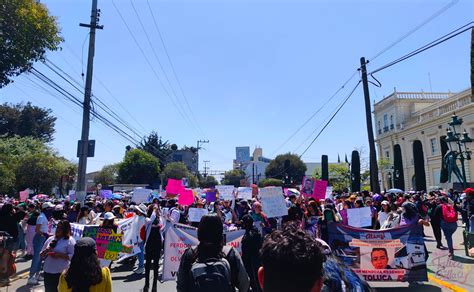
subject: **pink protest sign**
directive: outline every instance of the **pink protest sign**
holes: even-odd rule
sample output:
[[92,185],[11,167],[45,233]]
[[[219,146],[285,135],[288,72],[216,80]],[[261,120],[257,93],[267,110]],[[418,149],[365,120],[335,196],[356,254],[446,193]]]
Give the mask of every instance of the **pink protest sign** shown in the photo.
[[328,182],[323,180],[318,180],[316,181],[315,182],[313,192],[313,198],[317,200],[325,199],[327,186]]
[[178,200],[178,204],[188,206],[194,203],[194,198],[193,191],[190,189],[185,189],[181,191]]
[[29,191],[27,190],[23,190],[25,191],[20,191],[19,193],[20,201],[24,202],[25,201],[27,200],[29,196]]
[[184,187],[182,183],[182,180],[170,179],[169,178],[167,184],[166,189],[166,193],[169,194],[174,194],[176,195],[181,193],[184,189]]

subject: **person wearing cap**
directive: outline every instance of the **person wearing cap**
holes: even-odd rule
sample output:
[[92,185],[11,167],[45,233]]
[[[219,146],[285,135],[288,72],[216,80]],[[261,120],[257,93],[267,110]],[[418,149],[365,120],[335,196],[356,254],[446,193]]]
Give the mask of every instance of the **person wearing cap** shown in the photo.
[[35,235],[33,239],[33,256],[32,260],[29,274],[29,278],[27,282],[28,285],[34,285],[38,284],[39,274],[41,267],[41,263],[42,261],[40,255],[41,250],[47,238],[49,237],[48,232],[48,223],[49,221],[45,213],[55,207],[52,203],[48,202],[43,203],[41,208],[41,212],[37,219],[35,229]]
[[136,238],[137,238],[138,247],[140,248],[140,252],[136,255],[138,259],[138,267],[134,271],[135,274],[143,274],[145,270],[144,257],[144,243],[145,243],[141,237],[140,236],[140,232],[141,228],[145,225],[146,221],[146,217],[145,217],[147,213],[146,207],[143,203],[138,206],[134,205],[134,210],[136,215],[134,220],[135,220],[133,224],[135,224],[137,232]]
[[377,219],[378,223],[378,226],[382,226],[385,222],[389,216],[390,210],[389,202],[385,200],[381,202],[381,209],[378,213]]
[[103,221],[101,225],[99,226],[102,228],[107,228],[114,229],[115,233],[117,230],[118,226],[115,222],[115,215],[111,212],[105,212],[103,216]]
[[108,267],[101,268],[97,255],[95,239],[85,237],[78,240],[74,248],[74,255],[72,256],[69,268],[62,273],[59,280],[58,291],[61,292],[70,292],[74,291],[83,292],[112,292],[112,281],[110,271]]

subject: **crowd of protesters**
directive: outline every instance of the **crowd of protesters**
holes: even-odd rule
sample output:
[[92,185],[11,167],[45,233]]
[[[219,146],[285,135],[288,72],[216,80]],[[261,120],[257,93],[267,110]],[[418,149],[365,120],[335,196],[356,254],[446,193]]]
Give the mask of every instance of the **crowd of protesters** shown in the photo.
[[[8,234],[8,240],[4,240],[2,247],[2,266],[10,266],[11,258],[3,256],[9,251],[19,259],[31,260],[28,284],[35,285],[44,280],[45,291],[111,291],[110,265],[105,265],[98,259],[94,241],[88,238],[75,241],[71,235],[71,223],[100,226],[117,230],[116,220],[136,215],[140,226],[139,243],[138,264],[133,273],[145,275],[144,291],[156,291],[165,230],[165,221],[198,227],[199,245],[186,251],[182,258],[178,273],[177,291],[207,291],[205,285],[195,288],[198,279],[210,280],[200,274],[203,270],[195,267],[195,263],[206,263],[207,259],[226,258],[221,262],[212,262],[217,274],[226,279],[225,269],[232,271],[228,276],[230,291],[236,288],[240,291],[301,291],[369,290],[368,285],[332,255],[328,237],[328,223],[348,224],[348,209],[369,207],[371,211],[371,225],[365,228],[379,230],[414,224],[432,227],[439,250],[444,248],[441,236],[443,232],[450,257],[454,252],[452,236],[457,227],[457,213],[461,214],[463,224],[470,230],[474,228],[474,189],[467,189],[462,193],[451,190],[447,192],[436,191],[427,193],[395,193],[373,194],[368,192],[354,193],[333,193],[332,197],[321,201],[292,192],[284,194],[289,215],[279,218],[268,218],[262,208],[262,203],[256,194],[250,201],[236,197],[233,201],[218,200],[206,203],[205,195],[196,197],[194,204],[187,206],[178,205],[175,198],[155,198],[148,204],[136,204],[125,197],[119,200],[106,200],[92,195],[82,206],[79,202],[52,198],[30,199],[23,203],[7,197],[0,197],[0,230]],[[242,254],[223,246],[223,230],[241,228],[246,231],[242,241]],[[188,222],[188,213],[191,208],[208,208],[209,213],[198,222]],[[7,282],[11,272],[9,268],[1,269],[0,276],[3,283]],[[52,221],[56,227],[54,234],[49,228]],[[286,281],[291,274],[295,277],[295,281]],[[150,286],[150,274],[153,270],[153,280]]]

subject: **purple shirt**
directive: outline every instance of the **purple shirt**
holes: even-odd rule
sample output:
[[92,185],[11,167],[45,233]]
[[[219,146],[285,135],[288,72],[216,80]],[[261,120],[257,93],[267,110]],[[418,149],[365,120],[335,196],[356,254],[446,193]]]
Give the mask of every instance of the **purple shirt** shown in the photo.
[[[54,252],[66,254],[69,256],[69,261],[62,258],[54,258],[50,256],[47,256],[44,262],[44,266],[43,268],[44,272],[52,274],[57,274],[62,272],[69,267],[70,261],[74,253],[74,247],[76,242],[72,236],[67,239],[61,238],[63,239],[58,240],[56,246],[51,250]],[[55,238],[55,236],[50,236],[46,241],[42,249],[43,250],[48,249],[49,245]]]

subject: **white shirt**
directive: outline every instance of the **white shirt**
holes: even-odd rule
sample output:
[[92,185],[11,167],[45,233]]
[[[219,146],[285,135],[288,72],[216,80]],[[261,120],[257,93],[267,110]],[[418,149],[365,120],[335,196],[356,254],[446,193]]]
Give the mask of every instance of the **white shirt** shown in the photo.
[[382,211],[381,210],[378,214],[378,218],[380,225],[383,225],[388,217],[389,215],[389,213],[386,213]]
[[40,225],[40,231],[43,233],[48,233],[48,220],[46,216],[42,211],[41,213],[38,217],[36,223],[36,225]]
[[179,223],[180,215],[180,211],[176,208],[172,208],[172,209],[169,215],[169,219],[174,223]]

